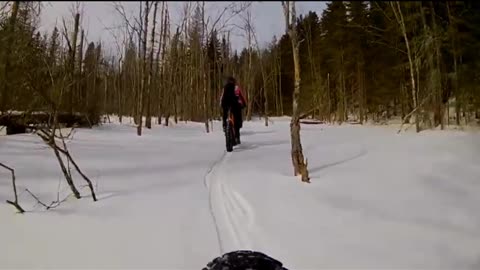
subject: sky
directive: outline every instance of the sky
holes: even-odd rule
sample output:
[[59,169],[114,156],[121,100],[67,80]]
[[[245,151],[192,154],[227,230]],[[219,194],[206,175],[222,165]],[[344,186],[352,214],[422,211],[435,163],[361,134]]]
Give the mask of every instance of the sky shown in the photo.
[[[80,5],[84,15],[81,22],[86,34],[87,40],[96,42],[101,40],[103,48],[109,48],[114,51],[116,47],[114,33],[117,37],[121,35],[118,25],[123,24],[123,20],[114,7],[114,2],[96,2],[82,1]],[[259,45],[263,48],[267,43],[271,42],[274,35],[280,37],[285,31],[285,24],[283,12],[280,1],[274,2],[253,2],[251,7],[253,26],[256,33]],[[65,18],[67,25],[72,24],[72,9],[76,2],[72,1],[65,1],[61,2],[45,2],[40,20],[40,30],[50,32],[56,24],[60,29],[62,26],[62,18]],[[297,1],[296,6],[298,15],[308,13],[309,10],[316,11],[319,17],[326,6],[326,2],[316,1],[305,2]],[[181,1],[177,2],[168,2],[173,33],[176,24],[179,24],[182,18],[182,10],[186,1]],[[218,17],[221,12],[230,2],[206,2],[206,17],[210,16],[213,20]],[[246,37],[242,36],[243,30],[231,25],[233,29],[231,37],[233,49],[241,50],[247,43]],[[116,2],[122,4],[127,12],[131,14],[138,14],[139,2]],[[244,25],[240,16],[237,15],[228,22],[231,24],[240,25]],[[223,18],[230,18],[230,14],[226,14]]]

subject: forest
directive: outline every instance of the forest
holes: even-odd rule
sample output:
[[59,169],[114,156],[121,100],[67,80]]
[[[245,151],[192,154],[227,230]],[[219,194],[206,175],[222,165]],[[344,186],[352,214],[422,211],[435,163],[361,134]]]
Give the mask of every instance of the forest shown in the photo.
[[[173,269],[220,269],[222,260],[239,259],[242,265],[258,260],[248,251],[256,251],[272,257],[267,261],[293,269],[480,269],[480,163],[480,1],[337,1],[305,3],[292,1],[275,1],[276,11],[261,2],[228,2],[219,4],[202,1],[175,3],[163,1],[103,2],[116,22],[112,26],[106,16],[98,19],[104,31],[98,40],[92,39],[93,6],[97,2],[68,2],[69,10],[48,27],[42,18],[49,10],[46,1],[0,1],[0,240],[0,268],[128,268]],[[245,97],[243,128],[237,129],[235,116],[222,126],[222,96],[227,92],[236,106],[234,76]],[[255,15],[263,8],[280,28],[261,34],[263,22]]]
[[[171,120],[204,122],[208,133],[210,122],[220,117],[219,98],[225,76],[232,75],[238,78],[249,102],[244,115],[248,121],[254,116],[276,116],[291,115],[294,86],[294,64],[290,37],[287,33],[273,39],[267,47],[259,44],[252,21],[251,6],[246,2],[227,6],[223,15],[240,16],[243,25],[236,25],[237,31],[243,31],[248,40],[248,46],[239,52],[231,50],[230,30],[220,24],[220,18],[206,18],[204,2],[185,3],[183,21],[177,28],[172,27],[168,3],[156,1],[139,2],[139,16],[129,19],[120,3],[111,4],[124,20],[123,40],[116,40],[117,55],[106,54],[100,41],[87,41],[78,6],[71,18],[65,18],[49,33],[42,33],[38,30],[41,2],[3,2],[0,12],[0,82],[0,110],[4,113],[11,111],[32,112],[52,110],[86,115],[91,126],[97,124],[103,115],[134,116],[140,136],[142,127],[150,128],[154,124],[169,124]],[[479,119],[480,105],[479,72],[480,56],[480,7],[475,1],[434,1],[412,2],[354,1],[329,1],[322,15],[311,12],[296,17],[295,26],[299,41],[300,91],[298,108],[300,118],[310,117],[333,123],[370,121],[381,123],[396,117],[407,123],[416,124],[417,130],[449,125],[466,125]],[[158,119],[158,123],[152,123],[152,116]]]

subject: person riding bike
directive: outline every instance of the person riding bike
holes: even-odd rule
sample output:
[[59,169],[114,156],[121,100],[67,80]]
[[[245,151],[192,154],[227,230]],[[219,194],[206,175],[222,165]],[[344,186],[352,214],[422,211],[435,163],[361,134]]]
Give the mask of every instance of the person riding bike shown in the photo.
[[226,128],[226,123],[228,116],[228,112],[230,108],[233,115],[235,125],[234,126],[236,139],[236,143],[240,145],[240,129],[243,125],[242,113],[242,109],[246,107],[246,101],[242,93],[241,88],[237,84],[235,78],[231,77],[228,77],[222,93],[221,100],[221,105],[223,112],[222,120],[224,132]]

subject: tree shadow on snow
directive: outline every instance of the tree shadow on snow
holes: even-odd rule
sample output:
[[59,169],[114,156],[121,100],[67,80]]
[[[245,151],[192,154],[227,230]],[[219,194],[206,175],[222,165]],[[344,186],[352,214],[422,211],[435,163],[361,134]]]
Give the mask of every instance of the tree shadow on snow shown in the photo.
[[270,134],[274,132],[272,131],[242,131],[244,132],[240,132],[241,136],[248,136],[260,134]]
[[472,263],[471,267],[465,268],[468,269],[480,269],[480,257],[478,257],[474,263],[473,261],[473,265]]
[[309,169],[310,174],[313,174],[321,171],[330,167],[337,166],[359,158],[367,154],[368,151],[366,149],[362,149],[360,152],[352,156],[333,162],[325,164]]
[[242,144],[235,148],[234,147],[234,152],[239,152],[256,149],[261,147],[270,146],[275,146],[279,145],[288,144],[289,142],[289,140],[278,140],[277,141],[273,141],[253,142],[242,142]]

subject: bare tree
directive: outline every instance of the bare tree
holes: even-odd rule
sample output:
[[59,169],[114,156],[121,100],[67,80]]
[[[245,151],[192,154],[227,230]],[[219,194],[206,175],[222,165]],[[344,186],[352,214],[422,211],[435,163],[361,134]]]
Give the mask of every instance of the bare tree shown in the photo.
[[10,1],[1,1],[4,2],[0,4],[0,19],[4,19],[4,15],[5,17],[8,9],[9,4],[10,6]]
[[[167,88],[168,87],[172,86],[171,80],[167,81],[165,74],[167,69],[166,64],[167,46],[168,38],[170,35],[170,28],[169,15],[168,4],[165,2],[163,2],[162,26],[161,37],[161,54],[160,61],[161,65],[160,74],[160,78],[159,78],[161,86],[159,89],[159,94],[160,98],[159,105],[159,119],[161,116],[162,108],[165,108],[165,106],[161,106],[162,102],[165,102],[166,98]],[[175,120],[177,116],[176,106],[177,102],[176,101],[176,96],[175,96],[177,92],[175,87],[173,98]],[[165,124],[168,125],[168,118],[165,119]]]
[[[250,122],[252,115],[252,106],[254,99],[253,94],[252,71],[252,56],[253,52],[252,47],[252,37],[251,28],[247,26],[248,44],[248,66],[246,78],[247,82],[247,111],[246,120]],[[251,12],[249,8],[247,11],[247,21],[250,26],[251,16]]]
[[399,1],[391,1],[390,4],[392,9],[394,13],[395,18],[400,27],[404,40],[406,46],[409,63],[410,76],[411,82],[411,90],[412,94],[413,104],[415,118],[416,132],[420,132],[417,104],[417,100],[418,94],[417,96],[416,82],[414,72],[414,65],[409,40],[407,35],[407,31],[403,15]]
[[[206,60],[207,56],[207,49],[201,51],[200,58],[200,65],[203,70],[202,79],[203,89],[204,93],[203,98],[204,120],[206,132],[208,133],[210,132],[209,121],[208,94],[209,87],[207,84],[208,82],[207,77],[210,72],[210,68]],[[207,44],[206,40],[207,40],[209,35],[206,35],[206,27],[207,27],[205,19],[205,1],[202,1],[201,9],[202,15],[202,24],[201,43],[201,48],[203,44]]]
[[[78,172],[87,183],[90,189],[93,200],[96,201],[96,195],[91,181],[81,170],[71,155],[65,142],[65,137],[63,136],[59,127],[58,118],[58,105],[60,101],[55,102],[45,95],[41,95],[50,105],[53,115],[53,123],[45,127],[36,128],[36,133],[53,151],[67,182],[76,198],[80,200],[81,196],[80,193],[74,184],[70,169],[65,163],[61,155],[62,154],[67,158],[68,162],[72,164]],[[63,99],[64,89],[69,88],[72,84],[68,78],[69,75],[67,71],[65,75],[58,80],[55,80],[51,70],[47,63],[44,63],[47,67],[53,89],[58,89],[60,93],[59,100]],[[61,140],[62,144],[61,146],[56,142],[57,137]],[[59,136],[56,136],[57,129],[59,132]]]
[[[148,27],[149,23],[148,18],[150,10],[151,4],[150,6],[150,1],[145,1],[145,7],[143,17],[144,21],[143,26],[140,32],[141,33],[140,37],[141,47],[140,51],[141,53],[141,62],[140,60],[142,66],[140,70],[140,74],[143,74],[143,78],[141,80],[141,85],[138,97],[138,114],[137,135],[140,136],[142,135],[142,123],[144,108],[144,95],[145,91],[148,87],[147,85],[148,81],[147,64],[146,58],[147,48],[147,41]],[[142,19],[142,17],[139,18]]]
[[302,182],[309,182],[308,162],[304,159],[300,135],[300,123],[298,105],[300,94],[300,66],[299,47],[300,43],[298,39],[296,27],[296,15],[295,2],[286,1],[282,1],[282,4],[284,12],[286,25],[286,30],[291,40],[293,53],[294,69],[294,86],[291,123],[290,122],[291,145],[291,154],[294,171],[294,175],[296,176],[300,174]]
[[249,54],[247,77],[249,83],[247,88],[248,94],[247,120],[251,120],[252,109],[253,99],[253,87],[251,75],[252,71],[252,37],[254,42],[254,46],[257,52],[259,59],[260,68],[261,72],[263,85],[264,105],[264,114],[265,126],[268,126],[268,94],[267,90],[268,86],[268,79],[266,73],[261,50],[258,41],[255,31],[253,27],[252,18],[250,8],[249,6],[246,10],[246,17],[242,17],[244,21],[245,26],[239,28],[243,28],[247,35],[248,40]]
[[260,60],[259,58],[261,72],[263,85],[264,105],[264,122],[265,126],[268,126],[268,90],[267,92],[268,86],[268,79],[266,74],[265,67],[261,51],[258,42],[255,32],[252,28],[251,32],[253,37],[254,37],[255,45],[257,52],[260,57]]
[[[80,21],[80,16],[78,2],[73,15],[74,19],[74,28],[70,38],[69,33],[66,24],[65,19],[62,19],[64,29],[63,30],[63,34],[68,46],[68,64],[67,62],[68,70],[68,81],[75,82],[75,68],[77,48],[77,43],[79,31]],[[68,98],[68,104],[66,104],[66,108],[69,108],[71,113],[75,112],[74,111],[74,91],[77,84],[76,83],[70,83],[66,93],[65,93]]]
[[154,12],[152,25],[151,38],[151,45],[149,57],[149,66],[148,81],[147,92],[146,97],[147,95],[146,108],[146,127],[150,129],[151,129],[151,96],[153,75],[154,69],[153,71],[154,51],[155,31],[156,25],[156,21],[158,6],[158,1],[155,1],[154,6]]

